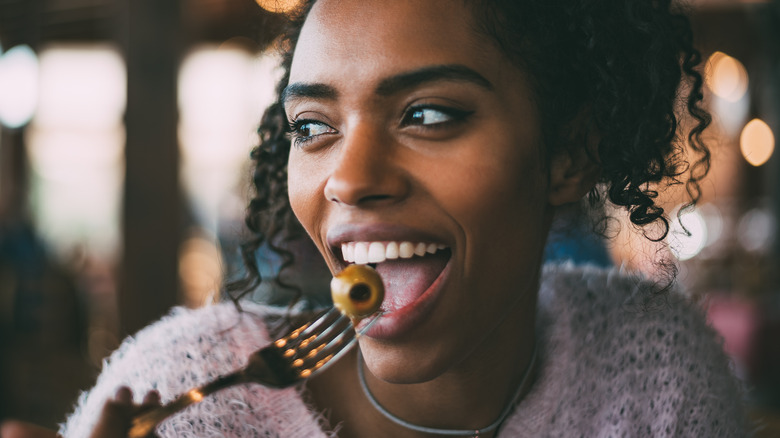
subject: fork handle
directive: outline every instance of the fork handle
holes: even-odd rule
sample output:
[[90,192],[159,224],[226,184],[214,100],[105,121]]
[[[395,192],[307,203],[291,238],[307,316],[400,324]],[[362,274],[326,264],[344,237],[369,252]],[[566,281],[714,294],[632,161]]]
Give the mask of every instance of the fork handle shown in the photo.
[[144,413],[133,418],[132,425],[128,433],[128,438],[145,438],[155,429],[158,424],[171,415],[182,410],[191,405],[199,402],[205,397],[219,390],[241,383],[247,382],[248,380],[244,370],[240,370],[220,377],[202,386],[183,394],[174,400],[164,405],[156,407]]

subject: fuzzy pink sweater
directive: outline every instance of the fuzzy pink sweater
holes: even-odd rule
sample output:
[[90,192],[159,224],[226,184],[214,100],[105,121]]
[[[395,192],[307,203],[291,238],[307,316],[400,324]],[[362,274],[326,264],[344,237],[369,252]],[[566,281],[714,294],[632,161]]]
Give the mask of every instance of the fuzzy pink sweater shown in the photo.
[[[622,272],[562,265],[545,267],[540,287],[539,316],[540,373],[531,391],[499,430],[499,437],[749,437],[747,420],[742,409],[741,393],[714,332],[706,324],[699,312],[676,292],[656,298],[646,293],[650,285]],[[270,342],[266,322],[283,311],[249,303],[244,305],[246,312],[240,315],[230,302],[196,310],[174,309],[171,314],[125,341],[105,364],[94,388],[80,396],[75,411],[59,431],[67,438],[82,438],[88,436],[106,399],[112,396],[119,385],[129,385],[138,399],[151,388],[159,391],[164,402],[184,391],[243,365],[249,353]],[[158,430],[160,437],[254,437],[307,438],[335,436],[319,412],[313,412],[302,400],[299,389],[274,390],[251,384],[229,389],[208,398],[166,421]]]

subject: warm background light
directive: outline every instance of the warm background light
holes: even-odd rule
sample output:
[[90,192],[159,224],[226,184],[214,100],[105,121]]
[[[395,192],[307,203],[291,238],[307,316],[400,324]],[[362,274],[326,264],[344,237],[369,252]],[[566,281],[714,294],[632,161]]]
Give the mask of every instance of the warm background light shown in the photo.
[[760,119],[753,119],[743,128],[740,138],[740,149],[744,158],[752,165],[757,167],[766,163],[773,153],[775,140],[772,130],[765,122]]
[[746,70],[742,63],[736,59],[722,52],[713,52],[706,64],[705,78],[708,88],[717,96],[730,102],[735,102],[741,99],[745,95],[748,88],[748,75]]
[[256,0],[257,4],[267,11],[275,13],[284,13],[292,11],[300,2],[299,0]]
[[183,242],[179,256],[179,274],[182,285],[182,292],[184,304],[190,307],[195,308],[218,300],[223,268],[220,249],[214,239],[196,233]]

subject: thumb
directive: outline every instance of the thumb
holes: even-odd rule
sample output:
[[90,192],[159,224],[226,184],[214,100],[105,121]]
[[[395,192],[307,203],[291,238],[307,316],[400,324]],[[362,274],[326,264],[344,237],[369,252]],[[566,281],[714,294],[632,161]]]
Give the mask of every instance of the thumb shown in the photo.
[[115,399],[107,401],[104,406],[97,424],[89,438],[125,438],[130,427],[134,410],[132,399],[132,393],[128,387],[122,387],[117,392]]

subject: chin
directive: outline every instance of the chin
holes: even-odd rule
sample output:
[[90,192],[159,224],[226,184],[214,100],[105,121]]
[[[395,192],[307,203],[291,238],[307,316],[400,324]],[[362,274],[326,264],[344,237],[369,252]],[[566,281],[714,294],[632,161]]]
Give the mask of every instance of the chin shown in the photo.
[[384,345],[380,342],[374,342],[365,338],[360,341],[360,347],[363,361],[372,375],[385,382],[396,384],[413,384],[431,381],[445,372],[452,360],[445,360],[429,349],[411,352],[403,348]]

